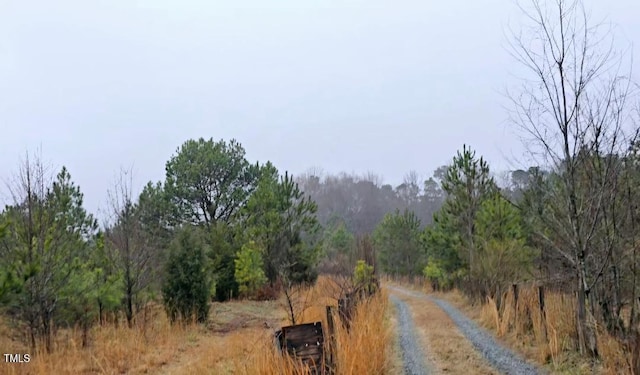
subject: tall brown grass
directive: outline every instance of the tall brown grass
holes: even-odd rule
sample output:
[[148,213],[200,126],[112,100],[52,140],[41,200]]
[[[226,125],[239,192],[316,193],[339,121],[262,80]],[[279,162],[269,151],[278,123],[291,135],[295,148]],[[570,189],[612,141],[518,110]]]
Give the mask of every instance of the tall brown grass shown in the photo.
[[392,360],[388,343],[391,339],[391,334],[389,322],[380,318],[387,316],[388,306],[388,297],[386,292],[381,292],[371,299],[359,305],[353,318],[349,333],[339,324],[337,330],[337,374],[386,374]]
[[[50,354],[41,352],[32,353],[20,343],[11,339],[6,331],[0,331],[0,348],[11,353],[31,353],[31,362],[21,364],[7,364],[0,362],[0,374],[54,374],[58,375],[77,374],[236,374],[289,375],[307,373],[305,367],[288,356],[279,353],[274,343],[274,330],[290,324],[286,316],[285,301],[281,300],[275,302],[237,301],[213,306],[209,326],[195,325],[183,326],[170,324],[161,306],[151,306],[150,317],[130,329],[109,324],[92,328],[90,346],[82,348],[82,332],[78,330],[63,330],[56,339],[56,351]],[[387,313],[387,296],[383,292],[358,307],[352,322],[352,329],[348,332],[336,321],[336,374],[382,374],[387,372],[391,355],[387,350],[391,332],[387,319],[382,319]],[[321,321],[326,328],[326,305],[336,305],[340,286],[331,278],[321,277],[313,287],[300,290],[296,302],[297,324]]]
[[630,356],[624,349],[624,345],[598,326],[598,338],[600,361],[595,367],[584,359],[577,358],[577,337],[575,312],[577,302],[575,296],[557,292],[546,292],[544,299],[544,313],[540,308],[538,288],[534,285],[520,288],[516,304],[515,293],[511,290],[503,295],[500,309],[493,298],[489,298],[481,308],[480,321],[487,327],[495,331],[497,336],[504,339],[541,364],[548,364],[555,370],[561,372],[569,367],[583,367],[585,373],[597,369],[604,374],[632,374],[629,366]]
[[55,352],[49,353],[39,350],[32,352],[25,346],[6,337],[0,338],[0,346],[5,352],[20,353],[29,353],[31,358],[30,363],[16,364],[0,363],[0,374],[61,374],[100,373],[142,373],[149,369],[159,367],[170,361],[172,356],[181,350],[190,335],[196,335],[199,329],[197,326],[185,327],[177,325],[171,326],[160,308],[156,306],[157,313],[155,319],[144,326],[140,324],[131,329],[120,327],[110,324],[92,329],[90,345],[82,348],[82,331],[74,329],[60,331],[55,341]]
[[[329,358],[329,351],[331,347],[335,348],[333,365],[336,375],[377,374],[386,374],[393,361],[390,343],[391,338],[391,331],[388,319],[388,297],[386,292],[380,292],[370,299],[364,301],[358,305],[348,330],[341,324],[338,316],[334,317],[335,330],[333,343],[328,339],[326,305],[335,305],[337,301],[335,294],[336,288],[331,279],[320,279],[315,288],[309,291],[313,303],[305,308],[301,315],[300,324],[321,321],[325,331],[325,342],[327,350],[325,357]],[[298,362],[280,354],[270,342],[265,339],[263,344],[257,351],[252,358],[246,361],[236,361],[234,374],[284,375],[307,374],[307,369]]]

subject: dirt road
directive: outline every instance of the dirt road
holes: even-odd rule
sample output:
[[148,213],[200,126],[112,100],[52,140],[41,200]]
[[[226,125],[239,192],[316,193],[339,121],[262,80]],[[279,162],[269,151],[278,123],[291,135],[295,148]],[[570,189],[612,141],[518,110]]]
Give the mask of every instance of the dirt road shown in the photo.
[[[386,286],[397,309],[398,334],[405,361],[405,374],[432,374],[447,373],[471,375],[483,374],[512,374],[525,375],[542,374],[543,372],[502,346],[487,332],[480,328],[476,324],[447,302],[427,295],[423,293],[396,286]],[[405,348],[411,340],[405,339],[404,348],[402,344],[403,337],[409,337],[407,331],[413,331],[418,335],[414,343],[420,348]],[[415,359],[415,351],[421,352],[424,362]]]

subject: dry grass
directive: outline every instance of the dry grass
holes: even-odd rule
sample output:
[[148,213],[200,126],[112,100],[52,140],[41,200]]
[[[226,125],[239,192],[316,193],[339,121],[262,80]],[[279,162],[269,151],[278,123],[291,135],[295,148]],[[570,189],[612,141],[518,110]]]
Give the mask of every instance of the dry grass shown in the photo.
[[188,337],[199,334],[196,327],[186,327],[171,326],[159,308],[154,308],[157,312],[156,317],[148,326],[131,329],[117,328],[113,325],[98,327],[92,330],[90,348],[81,348],[81,334],[74,330],[62,331],[56,339],[56,351],[52,354],[40,352],[32,353],[23,345],[4,336],[0,344],[6,353],[31,353],[31,361],[27,364],[3,364],[0,368],[1,374],[78,374],[101,373],[142,373],[149,369],[157,368],[169,362],[175,356],[188,347],[189,343]]
[[389,356],[389,366],[387,370],[389,374],[404,374],[404,365],[402,355],[402,348],[401,350],[398,334],[398,323],[395,308],[391,307],[387,311],[387,315],[389,324],[389,328],[391,332],[391,336],[387,343],[387,352]]
[[[141,325],[131,329],[109,325],[94,328],[91,333],[91,346],[82,349],[80,333],[71,330],[62,332],[57,337],[57,350],[53,353],[31,353],[31,362],[23,364],[10,364],[0,363],[0,374],[180,374],[304,374],[303,368],[289,358],[278,353],[273,343],[273,331],[288,324],[284,300],[265,302],[243,301],[213,304],[209,323],[206,327],[195,325],[184,327],[169,324],[161,306],[152,307],[153,316],[146,325]],[[340,327],[336,331],[337,341],[338,374],[379,374],[388,373],[387,368],[391,367],[390,326],[388,319],[379,319],[387,314],[386,295],[382,294],[359,307],[355,315],[351,334]],[[313,288],[301,290],[296,294],[297,323],[321,321],[326,328],[326,305],[336,305],[336,284],[331,280],[322,276]],[[9,353],[29,353],[24,346],[3,334],[0,338],[0,348]]]
[[[242,354],[241,347],[250,346],[255,340],[272,332],[264,327],[265,323],[282,322],[284,315],[276,302],[247,302],[214,303],[212,307],[212,322],[206,327],[195,325],[184,327],[180,325],[170,325],[161,307],[154,307],[154,317],[147,326],[137,326],[132,329],[123,327],[117,328],[112,324],[94,328],[91,333],[91,345],[86,348],[81,348],[81,334],[75,331],[64,331],[58,336],[56,352],[49,354],[40,352],[31,354],[31,362],[27,364],[0,364],[0,374],[107,374],[184,373],[180,368],[187,368],[206,356],[210,365],[224,367],[230,347]],[[28,349],[19,343],[4,337],[0,339],[0,345],[6,352],[29,353]]]
[[440,373],[477,375],[500,374],[491,368],[458,329],[455,324],[445,312],[432,302],[415,298],[402,294],[396,295],[403,300],[410,306],[419,335],[425,356],[433,367]]
[[[598,339],[601,360],[595,364],[579,356],[576,345],[577,337],[575,316],[576,302],[575,297],[556,292],[545,292],[545,308],[543,313],[540,308],[538,288],[533,286],[519,288],[517,304],[512,290],[504,295],[500,309],[499,310],[494,299],[488,298],[486,303],[476,309],[477,313],[476,318],[484,327],[493,330],[502,341],[528,358],[546,366],[555,373],[566,374],[631,374],[627,363],[629,358],[620,342],[599,328]],[[462,300],[458,296],[456,304]]]
[[389,346],[391,339],[391,326],[388,322],[380,318],[387,316],[388,306],[388,295],[383,292],[378,294],[370,300],[365,302],[358,307],[352,322],[351,332],[347,332],[344,328],[338,327],[336,334],[337,338],[337,374],[387,374],[394,363],[394,356]]
[[[336,316],[335,349],[336,356],[335,366],[337,375],[366,374],[388,374],[395,365],[393,347],[389,345],[391,341],[391,326],[388,311],[388,298],[386,293],[382,292],[358,306],[351,322],[351,328],[348,332],[340,323]],[[235,362],[233,373],[241,374],[284,375],[301,374],[305,373],[302,367],[289,360],[283,360],[272,345],[263,345],[247,360]],[[336,305],[335,293],[336,287],[327,279],[319,281],[315,288],[309,291],[311,298],[306,297],[302,300],[313,301],[300,315],[300,323],[322,321],[323,327],[327,327],[326,314],[326,305]]]

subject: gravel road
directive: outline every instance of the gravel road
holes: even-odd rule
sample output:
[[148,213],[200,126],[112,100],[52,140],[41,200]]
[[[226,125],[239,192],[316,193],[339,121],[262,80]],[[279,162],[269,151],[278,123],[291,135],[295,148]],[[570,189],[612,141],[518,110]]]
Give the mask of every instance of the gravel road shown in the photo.
[[416,329],[407,304],[394,296],[389,297],[396,307],[397,311],[398,331],[398,338],[402,353],[405,374],[410,375],[428,375],[430,372],[425,364],[423,352],[415,333]]
[[527,362],[519,356],[501,345],[493,338],[491,334],[480,328],[471,320],[454,307],[445,301],[425,294],[396,287],[388,286],[390,290],[402,293],[421,299],[425,299],[434,302],[443,310],[447,313],[463,334],[493,367],[504,374],[511,375],[524,375],[545,374],[543,372]]

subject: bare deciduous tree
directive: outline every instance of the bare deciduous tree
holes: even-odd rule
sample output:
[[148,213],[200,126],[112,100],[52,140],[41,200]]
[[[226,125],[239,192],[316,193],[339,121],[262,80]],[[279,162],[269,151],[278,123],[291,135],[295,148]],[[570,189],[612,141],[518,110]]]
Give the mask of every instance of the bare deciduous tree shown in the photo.
[[533,74],[531,78],[525,78],[517,95],[509,95],[513,103],[512,121],[524,132],[531,154],[545,158],[541,165],[548,165],[555,173],[554,186],[550,195],[551,202],[544,213],[545,229],[537,234],[549,247],[566,258],[575,272],[575,282],[578,298],[577,314],[579,347],[582,352],[597,356],[594,322],[594,312],[596,304],[596,288],[602,280],[602,272],[610,262],[614,244],[601,232],[609,223],[604,223],[611,215],[607,211],[618,198],[620,190],[616,185],[622,165],[615,156],[623,154],[628,145],[629,115],[628,101],[632,92],[624,54],[616,50],[612,30],[602,23],[593,23],[580,0],[526,0],[527,5],[518,4],[531,26],[522,32],[511,32],[510,51],[520,64]]
[[132,193],[133,177],[131,169],[127,170],[121,169],[112,189],[108,191],[110,221],[106,226],[106,238],[117,268],[122,274],[124,290],[124,310],[128,325],[132,327],[135,314],[146,302],[142,295],[152,282],[153,272],[152,262],[158,257],[153,251],[153,246],[150,245],[148,235],[144,232],[138,213],[138,206],[134,200]]

